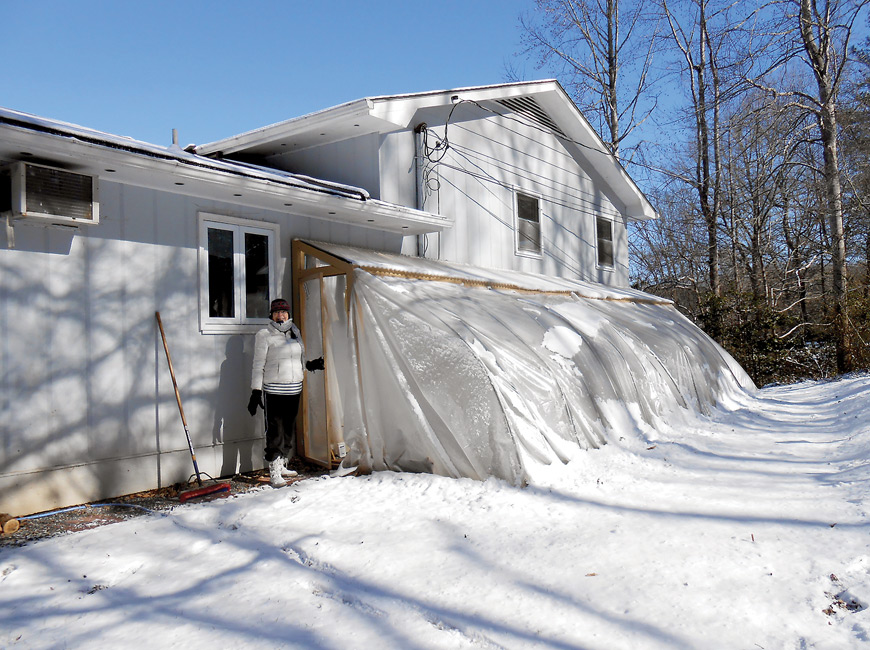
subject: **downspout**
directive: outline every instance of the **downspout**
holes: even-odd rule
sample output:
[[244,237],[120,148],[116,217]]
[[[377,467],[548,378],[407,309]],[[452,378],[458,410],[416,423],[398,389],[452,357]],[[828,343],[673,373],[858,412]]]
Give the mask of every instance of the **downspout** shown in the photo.
[[[425,168],[426,160],[424,152],[424,132],[428,127],[426,123],[422,122],[416,126],[414,130],[415,144],[415,189],[416,195],[415,206],[418,211],[425,211]],[[428,247],[428,235],[425,233],[417,235],[417,256],[421,258],[425,258]]]

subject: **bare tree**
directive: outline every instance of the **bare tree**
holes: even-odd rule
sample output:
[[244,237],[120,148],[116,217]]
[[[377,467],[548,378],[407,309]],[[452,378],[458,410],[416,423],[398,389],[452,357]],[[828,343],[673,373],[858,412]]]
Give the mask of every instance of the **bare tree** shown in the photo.
[[[816,134],[814,140],[821,150],[821,164],[813,166],[824,186],[823,211],[825,216],[821,235],[829,240],[833,328],[836,347],[837,370],[844,373],[853,367],[853,352],[848,319],[847,290],[847,262],[843,210],[843,194],[839,148],[840,135],[837,120],[837,104],[846,76],[849,48],[854,26],[869,0],[776,0],[766,8],[773,14],[768,36],[777,47],[770,49],[768,58],[759,57],[751,82],[775,96],[789,97],[794,106],[813,116]],[[771,77],[791,68],[795,62],[803,63],[813,79],[812,85],[778,85]]]
[[554,64],[584,114],[598,119],[601,133],[607,145],[615,155],[620,156],[620,146],[648,117],[657,103],[651,92],[653,81],[651,74],[657,26],[643,21],[643,0],[536,0],[536,12],[521,19],[527,52],[538,54],[540,67]]
[[[721,181],[722,177],[721,128],[722,87],[720,54],[723,48],[730,46],[729,40],[736,30],[728,19],[728,6],[717,9],[714,0],[691,0],[675,3],[661,0],[661,9],[668,26],[669,39],[682,58],[683,77],[688,80],[690,107],[694,125],[693,139],[696,146],[695,172],[693,182],[698,195],[698,205],[707,230],[707,270],[710,292],[717,297],[721,295],[718,233],[721,214]],[[714,18],[723,23],[722,28],[714,32],[711,26]]]
[[[838,112],[838,125],[842,125],[842,171],[844,175],[844,219],[851,217],[852,244],[863,258],[864,273],[863,282],[864,299],[870,298],[870,36],[861,47],[855,50],[857,65],[846,88],[846,94]],[[844,228],[849,231],[849,221],[844,221]]]
[[834,321],[837,351],[837,366],[840,373],[852,369],[851,338],[849,334],[847,304],[846,249],[843,221],[843,196],[840,173],[836,108],[838,96],[843,81],[848,49],[854,23],[867,0],[790,0],[796,5],[802,56],[812,72],[816,83],[816,92],[812,93],[796,90],[792,91],[817,118],[821,146],[823,150],[823,166],[821,170],[826,190],[828,227],[831,244],[832,286],[834,302]]

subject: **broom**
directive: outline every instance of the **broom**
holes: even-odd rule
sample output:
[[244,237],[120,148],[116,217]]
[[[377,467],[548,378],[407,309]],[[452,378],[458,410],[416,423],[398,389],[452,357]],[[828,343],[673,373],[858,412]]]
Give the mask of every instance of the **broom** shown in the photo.
[[178,497],[181,502],[200,497],[221,492],[229,492],[231,488],[230,482],[217,482],[212,477],[210,483],[204,485],[202,481],[184,412],[178,387],[172,363],[168,345],[159,311],[155,312],[174,388],[176,399],[193,465],[198,487],[180,492]]

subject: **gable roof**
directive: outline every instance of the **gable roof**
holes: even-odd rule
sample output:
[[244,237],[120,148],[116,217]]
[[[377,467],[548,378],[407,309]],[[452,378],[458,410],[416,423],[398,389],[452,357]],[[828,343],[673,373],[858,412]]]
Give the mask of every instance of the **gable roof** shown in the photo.
[[484,106],[495,115],[514,115],[528,124],[548,131],[559,137],[574,158],[585,163],[582,168],[597,182],[610,189],[610,198],[630,220],[656,219],[656,211],[616,157],[609,152],[602,140],[556,79],[472,87],[399,95],[377,96],[357,100],[267,126],[211,143],[195,146],[194,151],[204,156],[226,157],[248,155],[265,158],[308,147],[335,142],[369,133],[387,133],[415,128],[413,121],[418,110],[468,101]]

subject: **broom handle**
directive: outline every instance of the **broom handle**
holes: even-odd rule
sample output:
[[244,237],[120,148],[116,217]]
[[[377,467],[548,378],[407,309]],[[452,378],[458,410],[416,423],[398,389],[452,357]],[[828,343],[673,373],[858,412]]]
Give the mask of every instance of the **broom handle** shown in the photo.
[[200,475],[194,450],[190,436],[175,375],[168,345],[159,311],[155,312],[170,372],[179,411],[182,421],[188,445],[194,468],[198,485],[202,486]]

